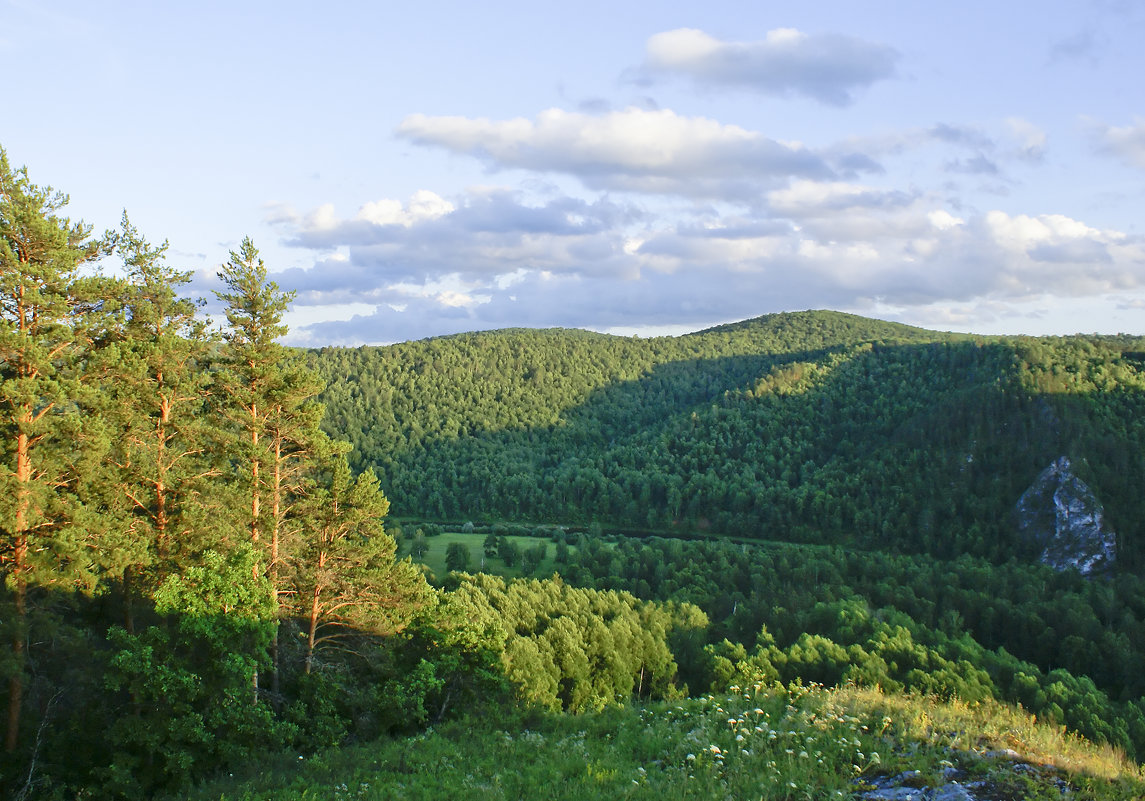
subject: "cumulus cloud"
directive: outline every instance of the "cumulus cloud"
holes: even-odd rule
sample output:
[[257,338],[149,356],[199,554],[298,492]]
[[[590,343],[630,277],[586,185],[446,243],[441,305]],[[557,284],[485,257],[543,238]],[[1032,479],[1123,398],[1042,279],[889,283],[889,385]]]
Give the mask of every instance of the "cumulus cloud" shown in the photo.
[[1098,138],[1100,151],[1112,155],[1133,166],[1145,169],[1145,118],[1135,117],[1133,124],[1121,127],[1102,125],[1095,126],[1095,131]]
[[1117,231],[1098,230],[1064,215],[1011,216],[999,211],[993,211],[984,216],[983,228],[992,243],[1002,251],[1010,268],[1006,277],[1005,289],[1030,292],[1043,288],[1065,296],[1088,295],[1142,287],[1145,276],[1145,244]]
[[576,176],[589,188],[726,199],[753,197],[761,187],[773,186],[792,177],[829,178],[834,172],[821,157],[800,144],[781,142],[734,125],[726,125],[704,117],[684,117],[670,110],[648,110],[633,107],[596,116],[550,108],[532,120],[522,118],[500,121],[462,117],[411,115],[403,120],[396,133],[415,144],[434,146],[480,158],[496,169],[517,168]]
[[829,105],[844,106],[853,102],[855,91],[894,76],[899,54],[891,47],[841,35],[812,35],[786,28],[769,31],[763,40],[745,42],[720,40],[698,29],[682,28],[652,35],[646,44],[645,69],[650,72],[678,73],[689,77],[701,85],[743,88],[769,95],[801,95]]
[[397,134],[419,145],[438,147],[484,160],[492,170],[518,169],[575,176],[589,189],[627,192],[754,205],[771,189],[784,187],[794,180],[830,182],[886,173],[885,162],[912,151],[932,150],[945,155],[939,165],[948,172],[1003,178],[1005,162],[1016,159],[1035,162],[1043,158],[1046,136],[1038,127],[1016,116],[1005,121],[1005,132],[995,136],[977,127],[944,122],[900,131],[849,137],[817,150],[799,143],[777,140],[751,130],[702,117],[686,117],[666,109],[650,110],[631,107],[596,115],[550,108],[531,119],[494,120],[462,117],[409,116],[400,124]]

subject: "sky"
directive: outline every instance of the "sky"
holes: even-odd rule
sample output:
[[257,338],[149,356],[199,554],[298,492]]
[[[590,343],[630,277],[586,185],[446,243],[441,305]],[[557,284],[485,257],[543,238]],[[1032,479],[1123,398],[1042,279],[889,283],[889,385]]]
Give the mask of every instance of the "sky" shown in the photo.
[[1145,3],[1128,0],[965,0],[955,5],[888,0],[729,2],[391,2],[159,2],[0,0],[0,74],[5,75],[0,141],[13,165],[27,165],[32,180],[69,193],[68,214],[101,229],[117,227],[123,210],[150,241],[169,243],[168,263],[195,273],[188,292],[213,302],[219,268],[249,235],[281,289],[295,292],[287,343],[307,346],[381,344],[460,332],[509,327],[573,327],[626,335],[676,334],[778,311],[834,309],[936,329],[993,334],[1145,333]]

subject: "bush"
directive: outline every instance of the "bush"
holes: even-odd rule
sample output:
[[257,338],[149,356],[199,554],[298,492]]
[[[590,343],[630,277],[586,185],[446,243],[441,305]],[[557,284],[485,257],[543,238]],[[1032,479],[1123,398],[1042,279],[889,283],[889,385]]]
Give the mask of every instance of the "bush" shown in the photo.
[[464,571],[468,567],[470,559],[470,552],[469,548],[466,544],[459,542],[454,542],[449,544],[446,551],[445,562],[447,568],[451,571]]

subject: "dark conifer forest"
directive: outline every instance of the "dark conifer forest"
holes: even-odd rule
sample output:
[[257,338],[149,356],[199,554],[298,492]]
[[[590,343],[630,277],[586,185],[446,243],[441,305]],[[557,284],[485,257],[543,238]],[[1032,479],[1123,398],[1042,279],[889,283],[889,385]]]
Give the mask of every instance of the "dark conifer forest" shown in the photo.
[[[299,350],[280,345],[292,292],[278,285],[249,237],[218,267],[225,320],[211,321],[185,293],[190,277],[128,219],[103,234],[66,216],[67,196],[36,184],[0,150],[0,699],[5,714],[0,793],[17,799],[177,797],[200,784],[284,754],[299,760],[369,743],[418,742],[449,721],[605,714],[751,687],[786,704],[810,686],[855,688],[993,709],[1016,704],[1046,725],[1145,759],[1145,339],[1136,336],[992,337],[946,334],[829,311],[774,314],[680,337],[624,338],[571,330],[497,330],[376,347]],[[1014,508],[1045,469],[1065,456],[1115,534],[1113,562],[1092,576],[1041,564],[1041,545],[1021,530]],[[456,535],[438,574],[418,563],[443,531]],[[854,758],[858,774],[877,776],[877,762]]]

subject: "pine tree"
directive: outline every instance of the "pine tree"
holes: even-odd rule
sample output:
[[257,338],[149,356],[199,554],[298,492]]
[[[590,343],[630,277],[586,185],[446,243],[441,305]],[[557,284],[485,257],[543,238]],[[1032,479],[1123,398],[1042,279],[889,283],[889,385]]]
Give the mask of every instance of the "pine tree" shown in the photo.
[[[280,292],[277,283],[268,280],[266,267],[251,239],[247,236],[219,273],[227,291],[214,293],[226,306],[226,316],[229,329],[224,335],[227,344],[218,378],[224,415],[230,418],[237,435],[243,442],[240,448],[249,495],[249,515],[247,524],[251,543],[259,550],[263,549],[267,523],[263,503],[266,493],[265,467],[269,460],[268,439],[274,396],[282,379],[280,366],[283,348],[277,341],[289,328],[281,321],[295,294]],[[261,572],[263,565],[256,564],[256,572]]]
[[105,253],[107,240],[92,239],[90,227],[57,214],[68,203],[68,196],[30,183],[26,168],[12,170],[5,151],[0,147],[0,433],[3,463],[0,467],[0,574],[4,578],[6,619],[11,651],[5,750],[13,751],[18,743],[28,631],[30,588],[38,583],[91,584],[95,567],[82,528],[69,525],[75,511],[72,501],[76,473],[72,465],[80,457],[94,453],[78,402],[83,389],[79,374],[88,338],[97,332],[91,324],[104,310],[98,282],[80,280],[79,267]]
[[[216,294],[227,304],[228,334],[220,382],[230,408],[230,417],[242,439],[246,479],[249,487],[249,536],[262,561],[257,569],[269,579],[277,608],[287,590],[289,553],[299,535],[294,507],[305,494],[308,479],[319,456],[330,451],[328,439],[319,428],[324,408],[314,400],[325,385],[296,355],[276,341],[288,330],[281,320],[295,294],[281,292],[275,282],[268,280],[266,268],[251,240],[247,237],[220,274],[227,290]],[[272,691],[277,698],[279,669],[277,633],[272,646]]]
[[395,561],[396,542],[384,531],[382,520],[390,507],[372,470],[353,478],[342,448],[326,461],[331,467],[310,493],[304,505],[306,536],[295,562],[295,614],[306,621],[305,673],[311,673],[317,648],[356,637],[393,634],[405,627],[431,600],[432,592],[419,569],[408,560]]
[[106,413],[117,433],[106,475],[107,505],[120,511],[117,522],[120,557],[111,572],[124,583],[126,625],[132,630],[132,600],[138,580],[153,590],[171,570],[171,562],[207,544],[194,541],[203,518],[199,504],[202,480],[218,471],[207,455],[210,435],[203,414],[209,379],[205,366],[209,344],[205,322],[196,318],[196,303],[176,293],[190,281],[190,272],[175,270],[164,262],[167,245],[151,246],[124,214],[116,245],[129,279],[123,304],[125,315],[114,346],[106,349],[100,365],[111,396]]

